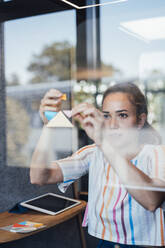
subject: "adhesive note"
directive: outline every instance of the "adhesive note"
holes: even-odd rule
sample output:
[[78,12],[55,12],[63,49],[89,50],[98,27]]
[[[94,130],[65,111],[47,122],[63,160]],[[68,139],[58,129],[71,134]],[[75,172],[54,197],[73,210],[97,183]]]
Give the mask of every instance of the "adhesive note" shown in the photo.
[[13,223],[13,227],[24,227],[26,225],[22,225],[18,223],[14,224]]
[[73,126],[73,125],[68,119],[62,111],[60,111],[55,117],[48,122],[47,127],[68,127],[72,128]]
[[69,118],[71,118],[72,111],[70,110],[63,110],[63,113]]
[[45,111],[44,114],[48,121],[49,120],[50,120],[56,116],[57,112],[49,111]]
[[61,98],[61,100],[62,100],[66,101],[67,99],[67,98],[66,94],[63,94]]
[[43,228],[46,226],[42,223],[38,223],[29,221],[22,221],[24,222],[15,223],[15,224],[3,227],[0,228],[0,229],[16,233],[27,233],[38,230],[38,229]]

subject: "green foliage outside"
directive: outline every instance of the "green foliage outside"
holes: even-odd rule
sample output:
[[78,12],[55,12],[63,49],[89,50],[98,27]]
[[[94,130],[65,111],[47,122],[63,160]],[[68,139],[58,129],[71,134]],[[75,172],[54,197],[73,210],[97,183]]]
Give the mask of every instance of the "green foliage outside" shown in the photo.
[[[54,42],[53,44],[47,45],[43,48],[41,52],[32,56],[32,59],[27,69],[32,75],[32,79],[28,82],[32,84],[39,83],[52,82],[61,81],[65,80],[78,79],[77,83],[80,85],[81,83],[81,89],[78,91],[74,91],[73,99],[76,104],[87,100],[87,101],[95,103],[96,101],[95,97],[97,92],[99,92],[99,88],[101,81],[101,76],[102,72],[107,75],[112,76],[116,73],[119,73],[120,71],[112,65],[101,62],[101,67],[99,73],[100,78],[96,80],[91,78],[86,81],[86,70],[82,74],[80,78],[76,71],[76,51],[75,47],[71,45],[67,40],[62,42]],[[90,87],[95,86],[95,92],[91,91]],[[85,88],[88,84],[88,92],[85,91]]]
[[67,80],[71,78],[71,64],[72,66],[74,59],[75,61],[75,47],[71,46],[69,42],[65,41],[63,42],[56,42],[50,45],[45,46],[41,52],[42,53],[33,55],[32,60],[28,67],[28,71],[32,73],[33,75],[30,81],[30,83],[38,83],[54,81],[58,81]]

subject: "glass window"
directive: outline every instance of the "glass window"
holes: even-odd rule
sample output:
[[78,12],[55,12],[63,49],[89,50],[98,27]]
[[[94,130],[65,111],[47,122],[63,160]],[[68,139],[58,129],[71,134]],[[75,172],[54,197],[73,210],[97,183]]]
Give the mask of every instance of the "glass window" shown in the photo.
[[[67,100],[63,102],[64,109],[70,109],[71,105],[71,79],[72,69],[75,65],[76,24],[75,21],[75,10],[43,15],[11,21],[5,22],[5,46],[7,97],[7,157],[8,165],[17,166],[29,166],[31,156],[41,131],[42,123],[38,112],[41,99],[48,90],[52,88],[58,89],[67,94]],[[54,159],[57,159],[61,153],[69,154],[72,152],[71,133],[66,131],[64,135],[62,131],[55,139],[58,140],[66,138],[65,146],[57,148],[54,152]]]
[[146,1],[139,0],[137,1],[128,1],[114,5],[102,6],[101,9],[101,54],[103,63],[106,64],[111,65],[112,69],[112,76],[103,78],[102,80],[102,84],[111,85],[115,82],[134,82],[139,85],[142,90],[144,91],[148,98],[149,106],[149,122],[159,129],[164,142],[165,140],[165,135],[163,131],[165,115],[164,111],[165,81],[165,66],[164,62],[165,54],[165,37],[164,33],[165,27],[165,4],[162,0],[152,1],[154,0]]

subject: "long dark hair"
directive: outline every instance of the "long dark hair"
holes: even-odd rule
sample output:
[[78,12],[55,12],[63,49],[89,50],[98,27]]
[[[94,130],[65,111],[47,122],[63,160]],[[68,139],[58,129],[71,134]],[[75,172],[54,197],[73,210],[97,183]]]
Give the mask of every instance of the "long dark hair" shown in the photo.
[[[136,110],[137,121],[142,113],[145,113],[147,118],[148,115],[148,111],[147,102],[146,98],[139,88],[134,84],[132,83],[118,83],[120,84],[116,84],[108,88],[105,92],[103,96],[102,105],[106,97],[110,94],[119,92],[126,93],[131,103],[135,106]],[[139,137],[141,145],[142,144],[146,143],[151,144],[160,144],[161,142],[161,138],[157,131],[156,131],[148,122],[146,117],[146,120],[143,127],[142,126],[140,137]]]

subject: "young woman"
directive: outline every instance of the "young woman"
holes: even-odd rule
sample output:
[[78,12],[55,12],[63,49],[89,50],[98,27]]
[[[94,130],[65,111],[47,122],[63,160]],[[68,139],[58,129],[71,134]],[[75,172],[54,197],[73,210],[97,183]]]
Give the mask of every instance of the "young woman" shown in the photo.
[[[113,247],[118,243],[120,247],[151,246],[165,246],[164,221],[162,205],[165,199],[165,147],[160,145],[160,140],[159,136],[153,128],[147,123],[147,104],[144,96],[135,84],[127,83],[129,84],[118,84],[109,88],[104,94],[102,106],[102,111],[87,103],[83,103],[73,108],[71,115],[78,119],[89,137],[95,141],[93,145],[84,147],[70,157],[47,164],[46,158],[47,150],[47,143],[51,136],[50,129],[44,127],[38,144],[34,152],[31,165],[31,182],[36,184],[59,183],[59,189],[64,192],[70,184],[83,175],[89,172],[88,213],[88,233],[102,240],[98,247]],[[55,90],[50,90],[45,96],[41,102],[40,113],[45,125],[47,122],[43,112],[47,110],[59,111],[61,104],[60,96],[63,94]]]

